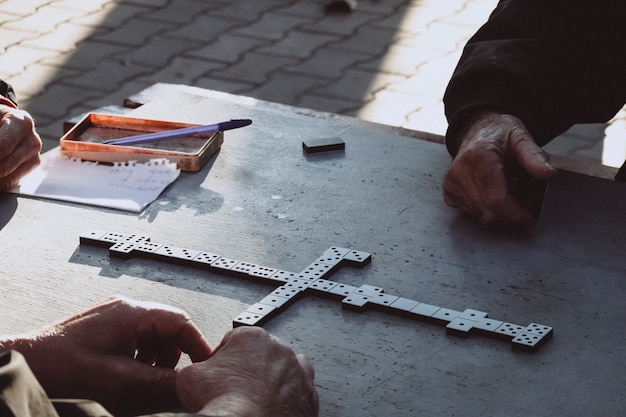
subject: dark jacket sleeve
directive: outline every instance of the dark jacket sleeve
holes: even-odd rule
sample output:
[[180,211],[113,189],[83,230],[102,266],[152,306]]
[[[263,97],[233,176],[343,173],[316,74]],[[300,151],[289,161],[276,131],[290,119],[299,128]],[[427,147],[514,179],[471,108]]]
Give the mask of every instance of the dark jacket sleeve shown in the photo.
[[487,22],[469,41],[448,85],[444,98],[446,114],[449,124],[446,140],[450,153],[455,156],[458,146],[459,134],[467,115],[480,108],[492,109],[515,115],[524,122],[538,144],[543,145],[576,123],[606,122],[626,103],[626,2],[619,0],[599,0],[592,2],[573,0],[501,0]]
[[[21,354],[15,351],[0,352],[0,416],[5,417],[112,417],[112,415],[99,404],[88,400],[53,400],[49,399]],[[196,414],[180,413],[161,413],[152,415],[156,417],[208,417]]]
[[0,80],[0,95],[8,99],[17,106],[18,102],[14,91],[11,85],[2,80]]

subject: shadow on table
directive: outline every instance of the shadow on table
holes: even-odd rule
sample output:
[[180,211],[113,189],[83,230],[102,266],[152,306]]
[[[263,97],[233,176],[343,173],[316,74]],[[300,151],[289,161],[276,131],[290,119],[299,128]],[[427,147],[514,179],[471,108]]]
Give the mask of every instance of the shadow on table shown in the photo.
[[18,204],[17,199],[17,195],[13,194],[5,193],[0,194],[0,230],[4,229],[4,228],[12,218],[15,213],[17,209]]

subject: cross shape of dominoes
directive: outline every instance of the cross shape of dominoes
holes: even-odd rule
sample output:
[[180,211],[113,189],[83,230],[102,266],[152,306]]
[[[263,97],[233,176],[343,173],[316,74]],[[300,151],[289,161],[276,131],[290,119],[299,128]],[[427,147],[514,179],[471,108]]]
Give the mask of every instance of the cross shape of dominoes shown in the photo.
[[534,323],[525,326],[488,318],[488,313],[472,309],[460,311],[441,307],[385,293],[383,288],[370,285],[353,286],[333,281],[328,278],[342,266],[363,267],[371,262],[371,255],[366,252],[332,246],[318,258],[299,273],[291,272],[226,258],[214,253],[151,242],[149,237],[132,234],[115,233],[98,230],[88,230],[80,235],[80,243],[107,247],[111,257],[127,258],[139,256],[192,267],[206,269],[216,273],[239,277],[274,286],[274,290],[267,296],[244,311],[233,320],[233,327],[244,326],[260,326],[286,309],[296,300],[308,294],[320,296],[339,301],[344,309],[361,312],[369,308],[418,320],[446,326],[446,333],[464,337],[476,334],[512,342],[513,349],[533,352],[553,336],[553,328],[544,324]]

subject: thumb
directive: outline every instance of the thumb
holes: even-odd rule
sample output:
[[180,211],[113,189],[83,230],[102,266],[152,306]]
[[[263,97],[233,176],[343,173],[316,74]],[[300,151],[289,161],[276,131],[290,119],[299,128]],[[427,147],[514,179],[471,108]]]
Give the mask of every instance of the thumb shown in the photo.
[[509,143],[511,154],[518,164],[535,179],[547,181],[553,178],[558,172],[551,163],[549,156],[542,148],[535,143],[531,135],[524,129],[517,128],[511,131]]
[[167,407],[178,406],[179,402],[176,392],[176,382],[177,370],[155,366],[151,366],[131,358],[119,358],[108,361],[109,365],[104,369],[98,380],[103,384],[97,392],[105,396],[101,400],[106,403],[112,401],[118,404],[132,404],[140,408],[157,406],[158,407]]

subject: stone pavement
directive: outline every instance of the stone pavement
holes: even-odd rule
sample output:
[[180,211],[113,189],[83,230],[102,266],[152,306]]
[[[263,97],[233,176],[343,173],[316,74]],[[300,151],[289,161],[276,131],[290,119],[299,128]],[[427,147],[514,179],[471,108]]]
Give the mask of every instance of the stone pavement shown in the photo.
[[[47,148],[57,145],[65,120],[102,106],[121,104],[125,98],[155,83],[186,84],[328,112],[354,116],[365,120],[438,134],[445,132],[442,98],[444,89],[466,41],[487,18],[498,0],[359,0],[356,8],[350,13],[325,14],[325,0],[2,0],[0,5],[0,77],[14,85],[23,107],[34,116]],[[588,126],[570,133],[567,141],[554,141],[551,152],[595,164],[602,158],[604,126]],[[625,115],[614,125],[625,124]]]

